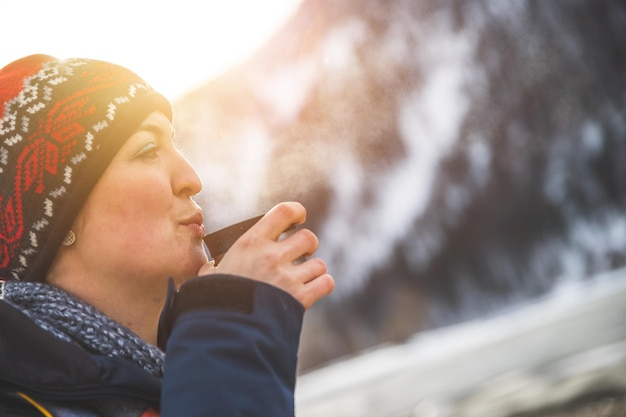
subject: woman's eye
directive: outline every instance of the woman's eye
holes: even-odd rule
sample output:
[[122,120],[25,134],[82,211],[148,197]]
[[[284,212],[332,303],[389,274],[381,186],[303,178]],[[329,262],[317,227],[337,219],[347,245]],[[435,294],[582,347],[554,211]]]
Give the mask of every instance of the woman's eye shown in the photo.
[[140,149],[140,151],[136,155],[140,158],[152,158],[157,156],[157,153],[158,147],[155,143],[151,142],[150,142]]

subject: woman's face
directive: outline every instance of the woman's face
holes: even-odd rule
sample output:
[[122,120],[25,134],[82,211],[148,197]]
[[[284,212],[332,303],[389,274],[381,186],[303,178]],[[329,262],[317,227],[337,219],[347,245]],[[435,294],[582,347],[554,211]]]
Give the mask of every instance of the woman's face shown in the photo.
[[197,173],[173,144],[173,130],[169,120],[162,112],[153,112],[143,122],[138,129],[120,149],[91,193],[73,225],[78,239],[74,248],[85,270],[116,279],[133,280],[137,284],[173,277],[179,282],[196,275],[199,268],[208,261],[201,241],[205,233],[201,211],[191,197],[200,192],[202,185]]

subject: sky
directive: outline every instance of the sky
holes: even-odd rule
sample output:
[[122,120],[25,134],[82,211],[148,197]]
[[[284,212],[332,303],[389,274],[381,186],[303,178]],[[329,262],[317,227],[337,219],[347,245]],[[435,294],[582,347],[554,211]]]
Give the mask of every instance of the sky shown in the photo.
[[20,57],[35,53],[43,53],[60,58],[79,57],[100,59],[122,65],[136,72],[157,90],[173,100],[198,85],[216,76],[249,57],[297,10],[300,0],[273,0],[269,1],[247,0],[109,0],[105,1],[67,0],[0,0],[0,13],[3,17],[0,46],[0,67]]

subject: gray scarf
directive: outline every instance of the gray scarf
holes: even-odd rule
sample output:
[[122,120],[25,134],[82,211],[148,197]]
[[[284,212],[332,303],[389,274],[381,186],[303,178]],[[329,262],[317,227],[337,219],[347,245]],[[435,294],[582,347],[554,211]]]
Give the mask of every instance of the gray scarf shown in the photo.
[[58,288],[47,284],[36,282],[29,282],[7,281],[0,290],[0,297],[23,312],[42,328],[63,340],[75,343],[91,353],[114,358],[123,358],[135,363],[154,376],[159,377],[163,376],[164,354],[159,348],[144,341],[129,329],[108,317],[90,305]]

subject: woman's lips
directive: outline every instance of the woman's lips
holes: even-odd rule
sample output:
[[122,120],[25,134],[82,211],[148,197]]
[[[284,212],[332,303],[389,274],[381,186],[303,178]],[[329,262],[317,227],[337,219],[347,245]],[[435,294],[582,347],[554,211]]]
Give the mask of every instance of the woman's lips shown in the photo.
[[201,239],[206,235],[206,231],[205,227],[203,223],[203,217],[201,213],[197,213],[189,218],[183,222],[183,225],[188,228],[196,235]]
[[191,223],[187,225],[186,226],[192,230],[195,235],[201,239],[203,238],[206,233],[206,230],[203,224]]

